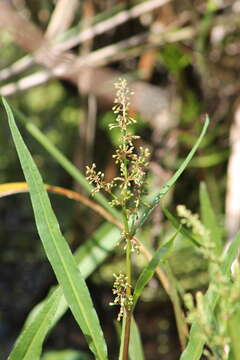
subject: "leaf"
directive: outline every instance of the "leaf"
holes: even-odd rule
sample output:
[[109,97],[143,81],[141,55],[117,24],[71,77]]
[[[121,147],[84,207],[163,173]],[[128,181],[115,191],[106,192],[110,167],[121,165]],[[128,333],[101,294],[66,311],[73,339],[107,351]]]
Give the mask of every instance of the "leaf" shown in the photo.
[[[25,324],[24,329],[18,338],[8,360],[38,360],[40,355],[43,342],[46,336],[52,328],[64,314],[68,308],[68,305],[63,294],[61,286],[57,286],[48,297],[34,308],[29,315]],[[75,254],[75,258],[79,268],[84,278],[88,277],[107,256],[119,239],[121,232],[110,224],[106,223],[99,228],[85,244],[79,247]],[[35,332],[31,329],[34,328],[41,329],[35,338]],[[21,353],[26,353],[26,356],[20,357]],[[41,314],[41,308],[43,313]],[[51,323],[49,320],[51,317]]]
[[175,183],[181,175],[191,160],[199,146],[207,130],[209,123],[209,118],[210,117],[206,116],[205,122],[202,130],[195,144],[179,168],[169,180],[163,185],[158,194],[155,198],[149,205],[147,209],[141,216],[136,226],[131,230],[134,235],[138,228],[142,227],[142,226],[148,218],[154,209],[159,203],[160,201],[166,194],[169,190]]
[[207,190],[205,183],[201,183],[200,186],[200,196],[201,218],[204,226],[209,230],[210,234],[210,239],[213,243],[215,245],[214,249],[217,255],[220,255],[223,249],[222,238],[222,232],[218,222],[211,203]]
[[57,278],[63,289],[64,295],[74,316],[85,336],[91,350],[95,355],[97,359],[107,359],[107,352],[106,345],[97,315],[85,282],[78,268],[68,245],[61,232],[55,215],[53,211],[46,191],[39,172],[25,144],[17,127],[10,107],[5,99],[3,99],[4,106],[7,112],[9,124],[15,145],[26,180],[29,186],[31,200],[35,217],[38,232],[43,244],[45,251]]
[[163,244],[161,244],[154,254],[152,258],[145,268],[144,268],[139,277],[136,283],[133,296],[133,306],[134,308],[136,304],[138,299],[142,293],[146,285],[151,279],[160,261],[162,262],[167,259],[172,251],[173,245],[173,243],[179,231],[177,231],[172,237],[170,240]]
[[[142,344],[138,327],[133,316],[131,318],[130,336],[129,343],[129,356],[130,360],[144,360],[144,355],[143,351]],[[126,319],[125,315],[124,315],[121,328],[120,344],[120,348],[119,355],[118,359],[121,360],[123,359],[123,353],[125,329],[125,323]]]
[[[204,341],[202,340],[200,335],[202,330],[196,321],[192,326],[191,329],[188,344],[186,348],[182,354],[179,360],[199,360],[202,354],[203,349],[204,345]],[[224,258],[224,261],[221,267],[223,274],[230,277],[231,271],[231,266],[234,260],[237,256],[237,252],[240,245],[240,233],[238,233],[233,241],[230,245],[226,254]],[[216,292],[214,287],[210,284],[206,294],[205,293],[204,300],[207,307],[208,307],[210,316],[213,316],[213,313],[219,299],[220,295]]]
[[39,359],[42,349],[42,344],[44,340],[46,335],[46,331],[44,326],[44,322],[47,323],[49,328],[51,328],[57,311],[57,305],[61,298],[62,292],[60,288],[55,293],[45,301],[45,306],[40,308],[36,315],[34,321],[30,325],[23,329],[23,330],[19,337],[18,342],[15,346],[8,358],[10,360],[23,360]]
[[179,229],[179,231],[182,235],[188,239],[197,246],[201,246],[200,242],[195,238],[191,231],[189,231],[186,227],[182,226],[179,226],[182,224],[178,220],[170,211],[163,207],[162,208],[164,214],[171,223],[176,229]]
[[46,353],[44,355],[41,360],[90,360],[90,358],[84,353],[79,351],[73,350],[62,350],[58,351],[49,351]]
[[129,354],[130,360],[143,360],[145,359],[143,349],[140,335],[138,327],[133,316],[132,315],[131,324],[130,337],[129,350]]
[[228,319],[228,331],[230,339],[230,345],[231,343],[230,349],[231,357],[233,360],[237,360],[239,359],[240,349],[239,335],[240,333],[240,312],[239,310],[234,312]]

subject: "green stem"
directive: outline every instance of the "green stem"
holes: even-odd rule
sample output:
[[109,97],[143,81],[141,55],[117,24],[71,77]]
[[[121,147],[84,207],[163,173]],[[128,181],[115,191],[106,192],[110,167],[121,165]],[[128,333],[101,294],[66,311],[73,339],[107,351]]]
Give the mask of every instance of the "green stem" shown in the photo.
[[[129,285],[131,286],[131,241],[128,236],[127,240],[126,251],[126,273]],[[127,295],[130,296],[131,294],[131,287],[128,287],[127,291]]]
[[[126,201],[123,208],[124,226],[124,231],[126,238],[126,271],[127,281],[129,285],[126,292],[127,300],[131,298],[132,293],[131,288],[131,246],[132,248],[131,241],[128,219],[128,215],[126,207]],[[125,307],[125,315],[124,340],[122,358],[122,360],[128,360],[129,348],[130,337],[131,319],[132,312],[131,307],[130,309],[127,303]],[[128,186],[128,161],[126,157],[123,161],[124,167],[124,173],[125,183],[126,189]],[[125,102],[123,102],[123,118],[127,124],[126,106]],[[127,131],[126,128],[122,128],[122,141],[125,137],[126,140]],[[125,139],[122,143],[126,146],[128,145]]]
[[[124,216],[124,232],[125,230],[127,244],[126,245],[126,273],[128,284],[130,285],[127,289],[127,298],[130,298],[132,294],[131,293],[131,240],[129,236],[129,232],[128,217],[125,211]],[[124,313],[125,318],[124,339],[122,358],[122,360],[128,360],[129,346],[130,336],[131,320],[131,316],[132,312],[126,305],[125,310],[125,315]]]
[[124,342],[123,349],[122,360],[128,360],[129,346],[130,337],[131,319],[131,311],[126,310],[125,317],[126,317],[125,320],[124,337]]

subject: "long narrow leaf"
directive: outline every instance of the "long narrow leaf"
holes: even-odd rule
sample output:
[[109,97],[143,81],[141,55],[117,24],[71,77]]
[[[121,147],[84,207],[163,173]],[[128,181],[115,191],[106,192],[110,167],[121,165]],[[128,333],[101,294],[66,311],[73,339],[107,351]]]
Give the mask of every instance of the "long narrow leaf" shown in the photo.
[[138,299],[143,291],[146,284],[150,281],[153,276],[154,272],[160,261],[165,261],[171,252],[175,238],[178,233],[178,230],[172,237],[171,239],[164,244],[159,246],[159,247],[155,253],[151,260],[141,273],[136,283],[133,296],[133,306],[135,306]]
[[210,234],[210,238],[211,242],[215,245],[214,249],[217,255],[220,255],[223,249],[222,238],[222,232],[217,219],[210,200],[205,183],[201,183],[200,188],[200,197],[201,217],[202,221],[205,227],[209,230]]
[[[132,315],[131,322],[130,334],[129,349],[129,359],[132,360],[144,360],[144,356],[142,344],[138,327],[133,316]],[[122,360],[123,356],[124,341],[125,335],[125,330],[124,332],[125,326],[125,315],[122,322],[121,330],[120,347],[120,349],[118,359]]]
[[106,345],[97,315],[92,303],[90,295],[85,282],[80,272],[77,267],[76,263],[67,243],[64,238],[61,232],[55,215],[52,209],[49,199],[39,172],[26,146],[16,125],[11,109],[4,98],[3,103],[8,115],[8,120],[12,135],[26,180],[28,184],[38,232],[43,244],[47,256],[51,264],[57,278],[63,289],[64,295],[75,318],[82,330],[89,344],[90,348],[95,355],[97,359],[107,359],[107,352]]
[[148,218],[154,209],[159,203],[160,201],[175,183],[181,175],[191,160],[199,146],[207,130],[209,123],[209,119],[206,115],[206,119],[202,130],[195,144],[180,167],[174,174],[163,186],[158,194],[154,199],[149,205],[147,209],[141,216],[138,223],[137,224],[132,231],[134,234],[138,228],[142,227],[142,226]]
[[132,315],[131,324],[130,338],[129,347],[129,354],[130,360],[144,360],[144,355],[143,348],[139,331],[137,324],[135,321],[134,317]]
[[[192,325],[190,333],[188,345],[182,354],[180,360],[199,360],[202,354],[203,349],[204,345],[204,341],[202,340],[200,335],[201,333],[201,328],[197,322]],[[224,261],[222,265],[222,271],[224,275],[229,276],[231,271],[231,266],[235,258],[236,258],[238,249],[240,245],[240,234],[239,232],[231,244],[225,256]],[[209,309],[209,313],[212,314],[217,304],[219,298],[219,294],[215,291],[215,287],[210,284],[207,292],[204,297],[205,299],[205,303]]]
[[231,357],[233,360],[237,360],[239,359],[240,349],[240,343],[239,339],[240,329],[240,314],[239,310],[237,311],[229,317],[228,322],[228,330],[230,339],[231,349]]
[[175,229],[179,229],[179,231],[183,236],[187,238],[193,243],[197,246],[199,247],[201,245],[198,241],[193,235],[186,227],[182,226],[180,228],[180,223],[176,217],[167,209],[163,207],[162,209],[164,214],[171,223],[175,228]]
[[80,351],[72,350],[60,350],[56,351],[52,350],[45,353],[41,360],[91,360],[89,356],[84,353]]
[[[68,305],[63,294],[61,286],[57,286],[46,299],[34,308],[29,315],[23,330],[17,340],[8,360],[39,360],[40,355],[43,342],[50,330],[58,321],[68,309]],[[109,224],[105,223],[99,228],[85,244],[79,247],[75,254],[75,259],[84,278],[88,277],[107,256],[114,247],[120,236],[120,231]],[[34,332],[36,328],[38,332]]]
[[62,296],[62,289],[59,287],[45,302],[44,306],[42,306],[34,317],[34,321],[27,325],[21,333],[17,342],[7,360],[30,360],[34,359],[38,360],[40,357],[42,349],[42,344],[46,336],[46,323],[48,328],[52,327],[54,319],[57,313],[57,306]]

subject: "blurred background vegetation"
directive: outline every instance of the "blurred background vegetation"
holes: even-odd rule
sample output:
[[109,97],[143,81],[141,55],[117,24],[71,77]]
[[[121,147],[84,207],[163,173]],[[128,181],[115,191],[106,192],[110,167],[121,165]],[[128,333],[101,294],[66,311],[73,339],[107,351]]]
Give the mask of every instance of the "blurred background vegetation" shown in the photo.
[[[149,187],[153,193],[168,179],[194,144],[201,128],[205,112],[209,114],[211,122],[208,132],[197,154],[180,180],[165,200],[165,204],[174,212],[177,204],[185,203],[194,213],[199,211],[199,183],[205,181],[214,207],[219,217],[219,225],[228,241],[239,229],[240,199],[237,180],[240,169],[239,149],[240,129],[239,83],[240,21],[240,0],[150,0],[146,1],[126,0],[41,0],[2,0],[0,4],[0,92],[33,123],[85,174],[85,165],[94,162],[110,178],[115,175],[116,169],[111,155],[117,140],[116,132],[109,133],[108,125],[114,118],[111,108],[114,97],[114,81],[120,76],[127,77],[134,92],[131,113],[139,120],[133,130],[141,137],[137,145],[147,145],[151,151]],[[56,282],[46,259],[36,231],[28,194],[18,194],[0,199],[0,287],[1,291],[0,306],[0,360],[5,359],[31,308],[47,295],[49,287]],[[168,360],[178,359],[180,348],[171,303],[158,281],[154,278],[148,286],[136,311],[136,319],[141,330],[147,360],[161,359]],[[115,251],[108,259],[87,281],[105,331],[112,359],[116,359],[117,333],[112,320],[116,319],[115,309],[107,306],[112,299],[111,290],[114,272],[121,268],[121,257]],[[66,198],[51,194],[52,203],[62,228],[74,251],[104,220],[84,206]],[[44,360],[85,359],[86,344],[71,315],[67,313],[49,335],[44,348]],[[205,263],[188,242],[178,241],[170,263],[182,289],[194,292],[198,289],[204,289],[208,280]],[[85,193],[35,139],[22,127],[22,132],[46,183]],[[0,133],[0,184],[23,180],[23,175],[10,136],[5,116],[2,110]],[[147,245],[155,247],[173,230],[158,207],[140,237]],[[134,260],[137,274],[145,260],[140,256]]]

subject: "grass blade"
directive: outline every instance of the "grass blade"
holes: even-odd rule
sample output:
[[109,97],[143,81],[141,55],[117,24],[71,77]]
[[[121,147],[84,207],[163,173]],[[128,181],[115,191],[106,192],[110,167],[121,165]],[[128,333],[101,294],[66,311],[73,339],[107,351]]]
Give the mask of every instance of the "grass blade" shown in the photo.
[[4,106],[7,112],[10,129],[26,180],[29,186],[30,194],[38,232],[41,239],[47,256],[51,264],[59,283],[63,289],[64,295],[74,316],[85,336],[91,350],[95,355],[97,359],[107,360],[107,348],[96,312],[93,306],[91,298],[85,282],[78,268],[68,245],[61,232],[55,215],[52,209],[49,199],[39,172],[25,144],[17,127],[10,107],[5,99],[3,99]]
[[45,353],[41,359],[42,360],[84,360],[91,360],[89,356],[82,352],[74,350],[53,350],[46,353]]
[[60,288],[56,291],[48,298],[43,306],[42,306],[34,317],[34,321],[33,321],[28,325],[24,328],[19,337],[17,342],[7,360],[26,360],[39,359],[41,354],[42,348],[42,344],[46,336],[46,329],[45,324],[48,324],[48,328],[51,328],[55,317],[57,312],[57,305],[61,299],[62,293]]
[[[68,305],[66,301],[61,287],[57,286],[46,299],[36,306],[31,312],[28,317],[23,330],[19,336],[11,353],[9,356],[8,360],[39,360],[40,355],[43,342],[50,330],[58,321],[68,309]],[[75,259],[84,278],[88,277],[107,256],[114,247],[120,236],[120,231],[108,223],[105,223],[99,228],[85,244],[79,247],[75,254]],[[34,329],[39,330],[36,333]]]
[[217,219],[210,200],[205,183],[201,183],[200,188],[200,196],[201,218],[204,226],[209,230],[210,234],[210,238],[213,243],[214,243],[215,247],[216,255],[220,255],[221,254],[223,249],[222,238],[222,232]]
[[132,231],[134,234],[138,228],[142,227],[142,226],[148,218],[154,209],[159,203],[160,201],[169,190],[175,183],[181,175],[191,160],[199,146],[207,130],[209,123],[209,119],[206,115],[206,119],[202,130],[195,144],[179,168],[174,174],[163,186],[158,194],[154,199],[149,205],[147,209],[141,216],[139,221]]
[[[182,354],[179,360],[199,360],[202,354],[203,349],[204,345],[204,341],[201,340],[201,335],[200,337],[201,329],[198,323],[194,323],[191,328],[188,345]],[[237,256],[237,252],[240,245],[240,234],[239,232],[231,244],[225,256],[224,261],[222,265],[222,271],[225,276],[230,276],[231,270],[231,266],[234,260]],[[206,302],[206,304],[209,309],[209,313],[212,314],[217,304],[219,297],[220,296],[210,284],[207,292],[204,297]]]
[[[130,336],[129,349],[129,359],[132,360],[144,360],[144,355],[143,351],[142,344],[138,327],[133,316],[132,315],[131,322]],[[122,322],[121,330],[120,347],[120,349],[118,359],[122,360],[123,356],[124,335],[125,323],[125,315]]]
[[130,360],[143,360],[145,359],[143,349],[140,335],[138,327],[133,316],[132,315],[131,324],[130,340],[129,347],[129,354]]
[[182,235],[188,239],[197,246],[201,246],[200,242],[193,236],[192,232],[182,225],[183,226],[180,226],[181,224],[175,216],[168,210],[166,208],[162,208],[164,214],[171,223],[175,228],[175,229],[179,229],[179,231]]
[[142,293],[146,285],[151,279],[154,274],[155,270],[158,265],[160,261],[162,261],[166,260],[172,251],[173,245],[175,238],[179,231],[177,231],[172,237],[170,240],[163,244],[159,246],[159,247],[155,253],[151,260],[141,273],[136,283],[133,296],[133,308],[136,304],[138,299]]
[[228,320],[228,328],[230,340],[231,348],[231,357],[233,360],[237,360],[239,359],[240,349],[240,343],[239,339],[240,329],[240,314],[239,310],[234,314],[232,314]]

